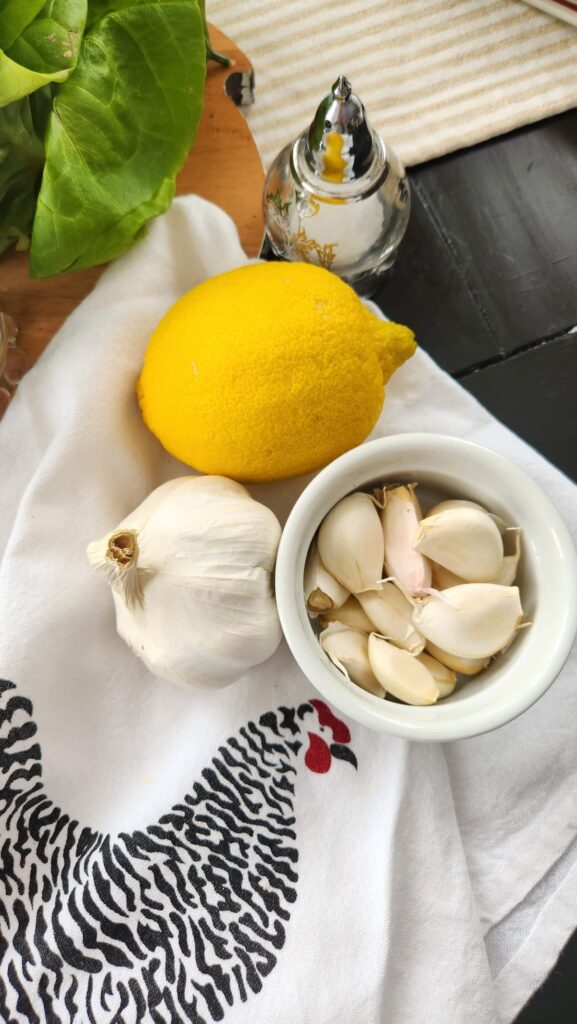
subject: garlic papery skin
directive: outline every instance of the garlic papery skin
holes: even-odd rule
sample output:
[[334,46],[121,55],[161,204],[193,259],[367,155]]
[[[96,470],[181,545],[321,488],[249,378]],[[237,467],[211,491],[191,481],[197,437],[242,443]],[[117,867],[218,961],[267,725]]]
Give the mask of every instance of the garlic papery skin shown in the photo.
[[374,625],[364,611],[356,597],[352,596],[342,605],[338,608],[322,613],[319,617],[319,622],[322,627],[327,627],[331,622],[335,622],[352,629],[368,634],[374,630]]
[[396,579],[403,590],[412,595],[418,595],[431,586],[432,577],[430,565],[426,557],[414,548],[421,513],[419,505],[412,486],[401,485],[390,489],[386,489],[384,494],[385,504],[381,517],[384,539],[384,558],[387,575]]
[[431,562],[432,570],[432,583],[434,589],[443,590],[463,584],[465,581],[449,570],[435,562]]
[[337,503],[326,516],[320,527],[318,537],[318,549],[322,563],[332,576],[351,592],[356,594],[364,590],[374,588],[383,577],[384,541],[378,513],[370,496],[360,491],[349,495]]
[[428,640],[426,646],[426,652],[430,653],[435,659],[454,671],[460,674],[471,677],[477,674],[486,668],[489,664],[491,659],[489,657],[483,658],[461,658],[444,651]]
[[384,689],[375,677],[370,665],[368,655],[368,637],[359,632],[351,630],[331,627],[320,635],[320,643],[322,648],[334,664],[354,683],[366,691],[380,698],[385,698],[386,694]]
[[378,632],[395,644],[409,651],[413,654],[418,654],[424,649],[425,643],[424,639],[415,628],[412,620],[413,608],[405,596],[393,582],[385,581],[375,591],[367,591],[358,595],[358,600],[364,611],[372,623],[371,632]]
[[308,554],[304,574],[304,587],[307,610],[312,613],[326,612],[342,606],[347,600],[350,595],[348,590],[344,587],[326,570],[321,561],[316,542],[313,542]]
[[501,585],[510,586],[515,582],[521,553],[521,540],[519,528],[509,528],[504,535],[505,545],[509,536],[514,535],[514,550],[512,554],[505,554],[498,574],[494,582]]
[[396,647],[383,638],[371,633],[368,642],[368,650],[370,666],[379,683],[389,693],[408,704],[415,705],[430,705],[437,702],[439,695],[439,690],[431,673],[418,659],[405,650]]
[[457,677],[455,672],[427,653],[422,653],[418,655],[418,659],[431,673],[435,681],[439,694],[439,699],[443,699],[450,695],[455,689],[457,682]]
[[451,654],[466,658],[489,658],[510,643],[521,621],[523,613],[518,588],[484,583],[469,583],[442,591],[439,597],[432,595],[418,602],[412,615],[415,626],[429,641]]
[[223,477],[186,476],[161,485],[111,533],[88,547],[89,563],[107,579],[113,591],[118,633],[154,674],[183,686],[223,687],[242,676],[248,669],[272,656],[282,636],[272,589],[272,576],[281,530],[277,519],[269,509],[253,500],[244,487]]
[[415,548],[462,579],[469,582],[490,582],[494,580],[500,568],[503,558],[503,544],[499,530],[490,516],[484,511],[468,507],[446,509],[421,521],[415,543]]

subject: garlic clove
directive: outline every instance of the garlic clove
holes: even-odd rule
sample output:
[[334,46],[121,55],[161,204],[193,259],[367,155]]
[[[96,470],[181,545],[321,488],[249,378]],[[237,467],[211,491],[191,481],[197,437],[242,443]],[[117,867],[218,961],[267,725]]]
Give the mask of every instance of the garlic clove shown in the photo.
[[427,653],[422,653],[418,655],[418,659],[432,674],[439,692],[439,699],[442,699],[450,695],[454,690],[457,683],[457,677],[455,672]]
[[412,595],[417,595],[430,586],[432,580],[431,567],[426,557],[414,549],[414,544],[418,531],[418,526],[421,515],[420,507],[412,486],[400,485],[384,492],[385,504],[381,517],[384,538],[385,564],[388,576],[396,579],[403,590]]
[[462,499],[447,499],[438,503],[428,511],[427,517],[438,514],[446,510],[470,508],[482,511],[488,514],[488,511],[485,507],[478,503],[470,500]]
[[434,562],[431,562],[432,568],[432,582],[433,588],[440,590],[444,590],[450,587],[460,585],[467,582],[444,567]]
[[478,582],[491,582],[497,577],[503,558],[503,542],[498,528],[486,512],[468,507],[445,509],[421,521],[414,546],[417,550],[465,581]]
[[481,505],[473,501],[462,499],[449,499],[441,502],[434,506],[428,513],[428,517],[440,513],[449,509],[462,508],[469,508],[484,512],[493,520],[502,534],[509,528],[507,523],[499,516],[491,512]]
[[356,594],[364,590],[374,588],[383,577],[384,541],[378,513],[370,496],[360,491],[347,496],[337,503],[324,519],[318,533],[318,549],[322,563],[331,575],[350,591]]
[[316,541],[313,541],[307,557],[304,575],[304,587],[307,610],[312,613],[323,612],[338,608],[344,604],[349,596],[348,590],[339,583],[324,567],[320,558]]
[[503,559],[499,572],[494,582],[501,585],[510,586],[515,582],[521,551],[520,528],[509,528],[504,535],[505,545],[509,536],[514,536],[514,550],[512,554],[506,554]]
[[458,673],[469,677],[477,674],[486,668],[489,664],[491,659],[489,657],[481,658],[462,658],[444,651],[428,640],[426,646],[426,651],[430,653],[435,659],[454,671]]
[[445,590],[438,596],[432,595],[418,602],[413,613],[413,620],[417,628],[428,640],[450,654],[465,658],[488,658],[510,643],[518,628],[523,615],[518,588],[502,586],[490,583],[468,583]]
[[325,628],[332,622],[338,623],[358,631],[368,634],[374,631],[374,625],[364,611],[356,597],[350,596],[346,602],[338,608],[332,609],[321,614],[319,621],[320,625]]
[[525,629],[529,628],[532,624],[532,620],[522,620],[519,624],[515,632],[504,647],[499,650],[499,655],[502,655],[506,653],[516,638],[518,632]]
[[396,647],[374,633],[368,638],[368,653],[370,665],[375,676],[385,690],[406,703],[412,705],[430,705],[435,703],[439,696],[439,690],[432,675],[425,665],[407,651]]
[[418,654],[423,650],[425,643],[424,639],[415,628],[412,621],[413,608],[405,596],[393,582],[384,581],[377,590],[367,591],[358,595],[358,600],[364,611],[372,623],[371,632],[378,632],[397,645],[408,650],[413,654]]
[[356,631],[347,629],[328,629],[321,634],[320,639],[321,647],[336,666],[354,683],[366,691],[384,699],[386,695],[385,690],[375,677],[370,665],[368,655],[368,637]]

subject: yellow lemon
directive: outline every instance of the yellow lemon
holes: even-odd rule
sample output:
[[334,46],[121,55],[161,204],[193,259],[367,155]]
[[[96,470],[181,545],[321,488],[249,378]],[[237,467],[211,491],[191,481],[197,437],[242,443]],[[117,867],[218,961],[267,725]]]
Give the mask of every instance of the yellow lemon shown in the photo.
[[211,278],[184,295],[161,320],[150,340],[138,386],[138,396],[145,423],[169,452],[198,471],[249,481],[277,480],[316,470],[363,440],[377,421],[384,399],[384,385],[396,368],[415,351],[414,335],[408,328],[379,320],[369,312],[352,289],[328,271],[306,263],[263,263],[246,266]]

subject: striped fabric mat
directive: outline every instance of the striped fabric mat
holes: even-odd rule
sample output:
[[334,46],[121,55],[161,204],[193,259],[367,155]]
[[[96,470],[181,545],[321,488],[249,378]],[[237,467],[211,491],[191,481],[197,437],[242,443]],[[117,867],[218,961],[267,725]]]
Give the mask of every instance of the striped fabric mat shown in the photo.
[[519,0],[330,0],[290,0],[281,5],[265,0],[208,0],[209,19],[232,37],[252,61],[256,78],[256,101],[248,116],[266,167],[279,149],[310,122],[316,106],[340,72],[347,74],[364,103],[374,128],[394,146],[406,165],[412,165],[505,132],[577,105],[577,29]]

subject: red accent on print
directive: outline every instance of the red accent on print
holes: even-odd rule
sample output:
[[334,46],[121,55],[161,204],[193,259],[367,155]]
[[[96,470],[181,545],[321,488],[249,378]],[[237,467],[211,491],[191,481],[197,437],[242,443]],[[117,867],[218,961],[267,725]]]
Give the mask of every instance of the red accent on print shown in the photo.
[[577,3],[571,2],[571,0],[554,0],[562,6],[574,11],[577,11]]
[[335,716],[329,708],[323,701],[316,699],[311,699],[310,704],[317,710],[320,726],[327,726],[331,728],[334,741],[338,743],[348,743],[351,739],[351,735],[347,725]]
[[312,771],[318,773],[325,773],[329,771],[331,764],[331,754],[327,745],[323,739],[315,734],[309,732],[309,746],[305,756],[305,765]]

